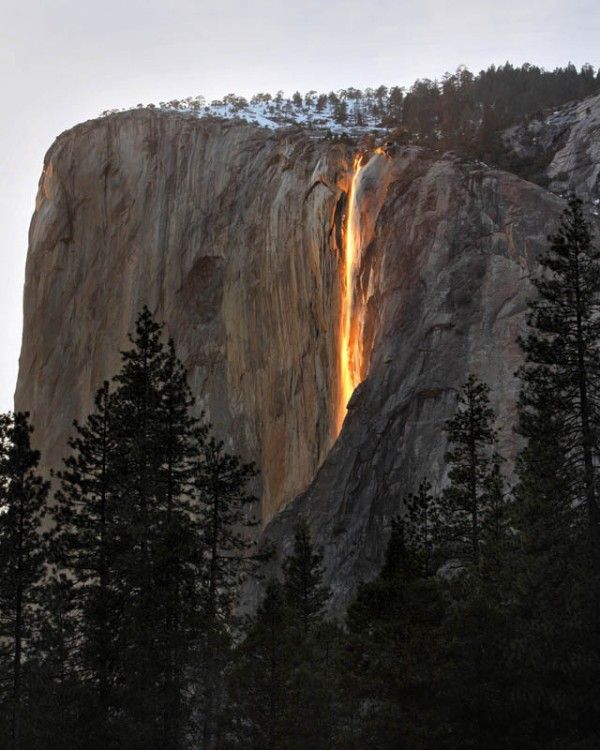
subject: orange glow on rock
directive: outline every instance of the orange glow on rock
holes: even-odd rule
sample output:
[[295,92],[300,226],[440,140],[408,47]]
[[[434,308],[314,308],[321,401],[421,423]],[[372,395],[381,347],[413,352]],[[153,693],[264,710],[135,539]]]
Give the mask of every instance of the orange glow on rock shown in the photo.
[[354,317],[356,276],[360,259],[360,214],[357,203],[356,190],[362,166],[362,153],[354,157],[352,176],[348,196],[347,218],[343,239],[343,274],[341,288],[341,294],[339,364],[339,400],[337,414],[337,432],[339,435],[346,413],[347,405],[354,390],[361,380],[362,366],[362,349],[357,322]]

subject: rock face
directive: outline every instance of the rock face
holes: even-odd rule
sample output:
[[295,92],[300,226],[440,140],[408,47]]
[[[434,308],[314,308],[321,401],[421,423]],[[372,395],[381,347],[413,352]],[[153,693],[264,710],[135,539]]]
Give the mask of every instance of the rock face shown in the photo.
[[288,550],[298,517],[306,517],[318,544],[324,548],[327,580],[334,590],[334,610],[344,606],[359,581],[374,576],[382,562],[391,518],[401,511],[401,498],[426,475],[439,487],[445,479],[443,422],[454,410],[456,392],[472,371],[490,383],[507,455],[515,450],[515,438],[511,430],[516,391],[514,373],[522,358],[516,342],[531,291],[527,279],[548,234],[556,228],[564,204],[558,197],[515,176],[412,147],[374,155],[362,171],[356,192],[361,220],[361,259],[356,291],[363,327],[366,379],[354,392],[340,436],[334,435],[339,388],[339,325],[345,200],[354,149],[298,132],[272,133],[250,126],[140,110],[84,124],[62,135],[48,152],[31,227],[25,291],[25,324],[15,407],[30,410],[46,466],[57,466],[64,452],[72,418],[83,418],[102,379],[112,375],[138,310],[146,303],[166,322],[189,374],[192,387],[219,436],[228,436],[232,447],[260,466],[264,533],[282,554]]
[[31,227],[24,299],[24,334],[15,404],[30,411],[46,468],[60,466],[73,419],[86,416],[98,387],[118,369],[119,353],[141,307],[146,303],[172,334],[198,400],[219,436],[229,436],[232,448],[257,462],[261,472],[262,513],[265,520],[307,486],[333,443],[337,350],[336,322],[339,303],[338,244],[347,165],[347,150],[295,134],[279,135],[252,126],[141,111],[85,123],[60,136],[47,154]]
[[517,157],[525,162],[532,159],[540,166],[550,189],[556,192],[574,192],[582,199],[600,204],[600,94],[563,107],[544,118],[534,119],[525,124],[515,126],[506,131],[504,138]]
[[514,373],[522,359],[516,339],[524,323],[527,299],[532,295],[528,277],[549,233],[555,229],[563,206],[559,198],[510,174],[470,166],[449,155],[434,161],[409,150],[389,163],[381,156],[369,163],[362,185],[366,202],[371,184],[378,184],[386,170],[396,172],[375,224],[373,238],[364,252],[364,275],[368,274],[368,328],[374,337],[368,376],[354,393],[342,432],[310,487],[271,522],[264,533],[281,554],[290,551],[292,530],[299,517],[307,518],[317,544],[323,548],[327,580],[333,591],[332,609],[339,610],[347,603],[358,581],[372,578],[381,566],[390,529],[390,519],[402,512],[402,496],[414,490],[424,476],[438,489],[446,479],[444,422],[455,410],[456,391],[473,372],[492,386],[492,400],[499,419],[502,452],[509,456],[515,452],[514,418],[517,384]]

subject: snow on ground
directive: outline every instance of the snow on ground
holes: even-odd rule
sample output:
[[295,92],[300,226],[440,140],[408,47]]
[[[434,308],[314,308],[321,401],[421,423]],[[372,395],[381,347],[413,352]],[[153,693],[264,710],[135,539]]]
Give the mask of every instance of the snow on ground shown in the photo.
[[[147,106],[164,111],[173,111],[197,116],[198,118],[215,117],[231,120],[241,120],[273,130],[289,127],[298,126],[322,132],[337,134],[359,135],[369,133],[385,133],[389,130],[382,126],[380,119],[371,112],[369,106],[350,101],[346,102],[347,113],[345,118],[340,117],[339,107],[329,101],[318,108],[316,102],[297,104],[288,99],[246,102],[243,98],[230,96],[221,101],[208,104],[200,97]],[[102,115],[111,114],[119,110],[109,110]],[[146,108],[143,104],[136,108]]]

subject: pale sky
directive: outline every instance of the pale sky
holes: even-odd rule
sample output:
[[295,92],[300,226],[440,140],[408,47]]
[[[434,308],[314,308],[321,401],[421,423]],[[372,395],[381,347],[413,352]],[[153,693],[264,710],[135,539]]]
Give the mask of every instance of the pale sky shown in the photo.
[[0,333],[0,411],[12,408],[21,336],[22,292],[28,228],[45,151],[60,132],[107,109],[202,94],[212,100],[232,91],[248,97],[257,91],[333,90],[349,86],[408,85],[418,77],[435,78],[463,63],[476,72],[492,63],[528,61],[549,68],[568,63],[600,65],[600,2],[596,0],[308,0],[215,0],[0,0]]

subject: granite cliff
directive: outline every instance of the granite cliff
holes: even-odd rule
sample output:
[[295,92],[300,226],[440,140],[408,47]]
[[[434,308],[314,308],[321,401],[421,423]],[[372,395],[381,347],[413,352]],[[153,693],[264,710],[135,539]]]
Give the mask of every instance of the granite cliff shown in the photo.
[[[563,204],[558,198],[512,175],[465,163],[450,154],[437,159],[411,153],[394,158],[397,177],[390,185],[365,254],[365,272],[370,274],[367,330],[374,333],[367,379],[355,390],[341,434],[309,488],[270,523],[265,535],[283,552],[289,551],[290,531],[299,515],[308,519],[318,544],[324,549],[327,580],[332,589],[334,610],[346,604],[357,581],[374,577],[383,559],[392,517],[399,514],[403,496],[427,476],[437,489],[446,479],[444,422],[454,411],[457,391],[472,371],[490,384],[501,431],[501,449],[507,456],[515,453],[515,437],[512,430],[517,385],[514,373],[522,358],[516,339],[524,323],[527,300],[531,294],[528,277],[550,231],[555,227]],[[363,191],[379,181],[379,163],[372,163],[364,176]]]
[[504,143],[515,155],[517,168],[521,164],[533,164],[539,178],[554,192],[574,192],[581,197],[600,205],[600,94],[580,101],[575,101],[544,116],[533,117],[526,123],[516,125],[506,131],[503,136]]
[[84,417],[102,380],[117,371],[119,354],[139,309],[147,303],[173,336],[199,404],[219,435],[230,436],[232,448],[257,461],[261,470],[263,518],[268,519],[308,484],[333,443],[336,382],[336,311],[339,305],[337,226],[341,223],[348,162],[346,150],[296,134],[279,135],[251,126],[145,111],[109,117],[78,126],[59,137],[47,154],[31,227],[24,299],[24,333],[15,405],[30,409],[45,467],[60,464],[73,418]]
[[31,227],[24,302],[24,334],[15,407],[30,410],[46,468],[59,465],[73,419],[84,416],[102,379],[112,374],[138,309],[148,303],[174,337],[199,405],[233,449],[258,462],[264,533],[281,554],[287,549],[297,517],[306,516],[318,544],[322,546],[335,609],[343,606],[359,580],[373,576],[382,561],[391,518],[401,510],[401,499],[425,474],[439,486],[445,479],[443,422],[453,410],[456,390],[472,371],[489,382],[502,430],[502,448],[510,456],[516,441],[511,429],[516,387],[514,372],[522,358],[515,340],[524,323],[530,273],[564,206],[560,197],[514,175],[457,157],[408,146],[366,155],[354,188],[359,231],[353,314],[360,317],[363,380],[353,395],[339,436],[336,418],[340,394],[340,311],[342,307],[345,228],[356,148],[297,130],[268,131],[251,125],[141,110],[85,123],[60,136],[47,154]]

